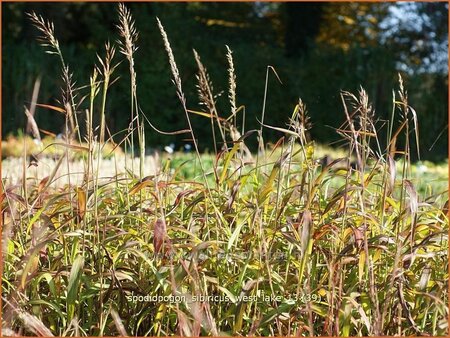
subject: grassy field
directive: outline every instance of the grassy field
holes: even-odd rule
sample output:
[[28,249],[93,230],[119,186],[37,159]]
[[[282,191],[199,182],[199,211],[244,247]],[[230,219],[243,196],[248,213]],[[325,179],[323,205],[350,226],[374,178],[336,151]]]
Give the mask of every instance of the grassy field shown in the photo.
[[[20,144],[19,158],[2,161],[2,213],[3,225],[2,324],[3,335],[78,336],[152,335],[212,336],[225,335],[290,336],[446,335],[448,331],[448,164],[411,163],[411,144],[416,142],[417,122],[400,78],[399,89],[393,101],[391,121],[387,121],[388,148],[381,150],[375,117],[364,89],[355,94],[342,92],[344,124],[338,131],[346,145],[339,150],[331,150],[308,139],[309,121],[305,106],[300,99],[283,126],[265,126],[263,110],[260,130],[238,130],[240,111],[236,102],[236,84],[232,53],[228,50],[230,117],[219,117],[206,71],[197,53],[199,96],[207,108],[202,113],[214,129],[214,154],[200,154],[194,141],[192,153],[161,154],[152,158],[145,155],[144,116],[140,113],[133,69],[136,31],[129,10],[119,6],[121,52],[130,66],[131,123],[122,140],[116,144],[108,135],[105,105],[114,70],[114,47],[108,44],[90,80],[90,107],[81,121],[77,120],[74,90],[51,24],[34,14],[29,17],[41,32],[49,50],[59,56],[68,89],[62,103],[68,129],[63,140],[49,139],[39,145],[40,133],[31,113],[27,112],[40,152],[36,168],[26,156],[33,145],[24,139],[9,147],[11,156]],[[193,140],[197,138],[189,120],[192,112],[187,106],[175,59],[162,24],[158,21],[187,129],[183,131]],[[265,128],[276,129],[285,136],[271,147],[262,139]],[[259,151],[251,154],[245,143],[249,137],[259,137]],[[86,123],[87,134],[81,136],[79,124]],[[100,126],[93,126],[94,114],[99,114]],[[405,146],[396,145],[400,138]]]

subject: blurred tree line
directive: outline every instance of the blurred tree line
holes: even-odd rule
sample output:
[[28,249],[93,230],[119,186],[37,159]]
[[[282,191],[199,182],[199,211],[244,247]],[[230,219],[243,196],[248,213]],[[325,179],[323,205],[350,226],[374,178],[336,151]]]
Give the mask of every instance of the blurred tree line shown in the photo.
[[[361,86],[367,90],[381,125],[392,110],[392,91],[398,89],[398,72],[403,75],[411,104],[419,114],[421,157],[436,160],[447,157],[448,139],[448,86],[447,33],[448,3],[442,3],[154,3],[129,3],[139,35],[136,57],[137,90],[140,107],[154,126],[165,131],[186,129],[186,122],[173,86],[167,58],[157,26],[155,16],[160,18],[168,34],[181,75],[188,106],[191,110],[201,110],[196,87],[196,66],[192,49],[199,53],[213,83],[221,116],[228,117],[231,111],[227,97],[228,85],[226,44],[232,49],[237,77],[237,104],[245,106],[245,130],[257,128],[262,109],[267,65],[273,66],[281,80],[281,85],[273,74],[269,75],[265,123],[284,127],[299,97],[306,103],[312,123],[311,138],[322,143],[332,143],[338,139],[335,129],[345,120],[340,95],[341,90],[356,92]],[[119,37],[117,30],[117,4],[107,3],[2,3],[3,32],[2,137],[25,127],[24,105],[29,106],[35,80],[40,77],[41,83],[38,102],[57,105],[62,85],[61,70],[56,56],[46,54],[35,38],[39,35],[25,14],[34,11],[54,23],[56,34],[75,81],[79,100],[89,93],[89,78],[97,59],[96,54],[103,56],[105,41],[116,42]],[[107,125],[113,133],[123,131],[128,127],[130,102],[128,64],[121,62],[114,74],[119,80],[112,85],[107,103]],[[44,108],[37,108],[36,119],[40,128],[58,134],[63,126],[63,116]],[[193,125],[202,149],[212,150],[210,122],[204,117],[192,115]],[[147,125],[146,136],[148,146],[155,147],[172,142],[181,145],[185,136],[170,136],[158,134]],[[264,133],[265,140],[275,141],[282,135],[267,128]],[[84,110],[89,106],[86,99],[80,106],[80,121],[84,120]],[[124,56],[116,52],[116,63],[123,60]],[[123,132],[115,137],[116,142],[124,136]],[[243,110],[238,120],[242,126]]]

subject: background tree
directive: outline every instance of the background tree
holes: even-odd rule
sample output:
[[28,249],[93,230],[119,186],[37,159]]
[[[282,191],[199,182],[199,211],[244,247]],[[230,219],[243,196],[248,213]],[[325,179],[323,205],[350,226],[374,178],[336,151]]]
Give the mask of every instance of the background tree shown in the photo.
[[[447,154],[447,58],[448,5],[444,3],[191,3],[128,3],[140,32],[136,62],[139,101],[144,113],[155,126],[167,131],[185,128],[170,76],[165,53],[156,24],[156,15],[161,19],[169,36],[181,74],[189,109],[200,110],[196,88],[196,65],[192,52],[193,47],[198,51],[213,83],[220,116],[229,116],[230,108],[226,95],[227,79],[226,44],[233,50],[238,86],[238,105],[245,105],[246,130],[259,127],[256,119],[261,113],[267,65],[274,66],[284,84],[280,85],[274,77],[269,78],[266,111],[267,123],[281,125],[286,121],[299,97],[307,104],[313,126],[310,136],[323,143],[331,143],[337,138],[334,129],[344,120],[339,94],[341,90],[356,91],[361,85],[367,90],[381,121],[391,112],[392,90],[397,88],[398,71],[404,77],[412,105],[420,116],[422,149],[426,158],[445,158]],[[23,105],[29,105],[34,82],[41,75],[42,81],[38,102],[55,104],[60,97],[60,68],[53,57],[45,53],[35,40],[37,34],[25,14],[33,10],[55,23],[55,31],[79,88],[79,99],[88,93],[86,89],[97,53],[101,54],[104,42],[117,40],[117,5],[108,3],[8,3],[2,5],[3,93],[2,137],[26,126]],[[108,126],[114,133],[126,129],[129,103],[127,66],[123,62],[114,73],[122,79],[111,87],[111,98],[107,104]],[[39,107],[35,116],[40,128],[59,133],[64,118]],[[211,148],[211,129],[203,117],[193,116],[193,121],[202,149]],[[146,138],[150,147],[174,141],[181,146],[183,137],[170,137],[156,133],[147,125]],[[276,131],[266,130],[265,139],[274,141],[280,136]],[[88,106],[85,102],[80,105],[80,113]],[[241,126],[243,115],[239,115]],[[442,136],[435,142],[442,130]]]
[[307,2],[303,3],[295,2],[289,2],[284,4],[286,15],[285,44],[286,54],[288,57],[297,56],[301,53],[306,53],[308,49],[315,40],[321,26],[323,12],[326,7],[323,3],[317,2]]

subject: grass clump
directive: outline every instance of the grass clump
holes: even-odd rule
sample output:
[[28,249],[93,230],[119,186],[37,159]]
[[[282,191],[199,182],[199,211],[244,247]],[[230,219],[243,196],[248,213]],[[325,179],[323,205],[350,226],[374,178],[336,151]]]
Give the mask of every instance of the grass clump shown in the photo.
[[[236,80],[231,51],[228,47],[230,115],[222,118],[215,106],[212,86],[198,54],[194,53],[199,69],[199,96],[206,108],[201,113],[189,109],[170,44],[161,22],[157,21],[168,55],[176,90],[188,128],[174,133],[186,133],[194,146],[195,155],[162,157],[154,173],[147,176],[143,170],[144,156],[143,122],[150,123],[138,105],[132,54],[136,49],[136,34],[130,12],[120,4],[120,33],[125,40],[121,50],[129,62],[131,78],[132,120],[121,141],[125,148],[134,149],[133,133],[138,133],[140,174],[126,166],[126,171],[105,178],[98,169],[107,143],[107,116],[104,104],[108,91],[112,57],[100,59],[104,69],[93,72],[90,83],[90,107],[86,113],[87,135],[82,135],[77,121],[71,118],[78,108],[72,86],[65,92],[67,132],[65,152],[57,154],[56,168],[65,168],[67,176],[71,175],[70,155],[85,141],[83,181],[55,189],[56,169],[40,181],[28,181],[26,169],[20,184],[4,186],[1,201],[3,220],[3,329],[8,333],[67,336],[127,335],[282,335],[445,335],[447,331],[448,201],[447,188],[428,187],[424,195],[418,188],[413,174],[418,167],[411,164],[411,135],[417,136],[417,123],[402,83],[394,99],[391,120],[387,122],[388,147],[383,148],[378,137],[380,130],[364,89],[355,94],[342,92],[344,124],[337,131],[346,142],[343,154],[324,160],[323,150],[308,138],[309,120],[304,103],[299,100],[285,126],[267,126],[261,117],[261,129],[246,131],[238,118],[246,112],[236,102]],[[199,154],[190,115],[195,113],[205,116],[216,131],[213,155]],[[67,73],[51,24],[34,14],[33,20],[60,58]],[[277,130],[283,136],[269,148],[263,139],[263,127]],[[259,137],[260,151],[254,157],[245,145],[246,138]],[[102,108],[96,112],[94,101],[103,85]],[[94,112],[100,114],[100,129],[93,127]],[[134,158],[125,152],[130,165]],[[116,164],[119,156],[114,153],[112,159]],[[404,146],[396,144],[402,138]]]

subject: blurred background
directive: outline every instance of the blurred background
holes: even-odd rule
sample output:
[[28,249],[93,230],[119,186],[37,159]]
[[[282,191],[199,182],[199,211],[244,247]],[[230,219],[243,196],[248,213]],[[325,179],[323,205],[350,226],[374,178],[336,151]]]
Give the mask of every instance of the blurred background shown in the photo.
[[[403,76],[411,105],[418,113],[422,159],[440,161],[448,156],[448,4],[427,2],[377,3],[249,3],[129,3],[139,33],[136,57],[137,89],[139,104],[150,121],[160,130],[171,131],[187,128],[185,118],[173,86],[167,57],[156,23],[156,17],[160,18],[169,37],[181,75],[189,109],[201,111],[196,86],[197,69],[192,50],[197,50],[210,76],[222,117],[229,117],[226,45],[232,49],[237,77],[237,104],[246,106],[245,130],[257,128],[262,109],[267,65],[273,66],[281,79],[281,85],[272,73],[269,77],[266,116],[266,124],[284,127],[300,97],[306,104],[312,124],[311,139],[324,144],[333,144],[338,138],[335,130],[345,119],[339,91],[344,90],[356,93],[360,86],[366,89],[381,126],[392,110],[393,90],[398,91],[398,72]],[[38,103],[56,105],[61,96],[62,79],[59,61],[55,55],[48,55],[35,39],[40,35],[25,14],[33,11],[54,23],[56,34],[79,91],[78,99],[89,93],[88,83],[98,54],[103,56],[105,41],[116,42],[119,37],[117,29],[117,3],[2,3],[2,138],[22,132],[26,126],[24,105],[29,107],[36,78],[41,78]],[[128,127],[130,102],[128,64],[122,61],[114,74],[120,80],[112,85],[107,105],[107,124],[112,133],[122,131]],[[40,128],[56,134],[62,132],[64,117],[51,110],[37,107],[35,118]],[[193,126],[203,151],[212,150],[211,128],[207,118],[193,115]],[[183,146],[183,136],[170,136],[158,134],[147,125],[146,138],[148,147],[161,147],[173,142],[177,148]],[[267,129],[264,134],[265,140],[275,142],[281,136],[278,132]],[[78,107],[83,120],[88,103],[87,99]],[[256,140],[254,136],[248,143],[255,150]],[[125,135],[123,131],[114,138],[117,143]],[[116,63],[125,57],[116,52]]]

